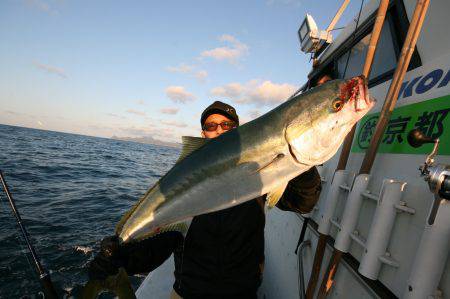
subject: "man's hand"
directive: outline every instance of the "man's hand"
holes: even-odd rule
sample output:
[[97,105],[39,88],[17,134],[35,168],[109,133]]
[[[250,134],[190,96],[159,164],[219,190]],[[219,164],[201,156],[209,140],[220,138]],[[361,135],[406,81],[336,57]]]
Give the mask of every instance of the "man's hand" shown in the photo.
[[88,273],[90,279],[99,280],[105,279],[108,276],[117,274],[119,268],[124,266],[126,262],[123,257],[119,254],[120,245],[117,236],[110,236],[112,237],[107,237],[102,240],[100,246],[100,252],[95,256],[94,260],[90,262],[89,266]]
[[165,232],[141,241],[128,244],[119,245],[119,240],[117,236],[106,237],[101,241],[100,248],[100,252],[95,256],[94,260],[90,262],[88,272],[90,279],[100,280],[118,273],[119,268],[124,268],[129,275],[147,273],[153,270],[164,262],[172,253],[175,249],[183,244],[183,236],[180,232],[171,231]]

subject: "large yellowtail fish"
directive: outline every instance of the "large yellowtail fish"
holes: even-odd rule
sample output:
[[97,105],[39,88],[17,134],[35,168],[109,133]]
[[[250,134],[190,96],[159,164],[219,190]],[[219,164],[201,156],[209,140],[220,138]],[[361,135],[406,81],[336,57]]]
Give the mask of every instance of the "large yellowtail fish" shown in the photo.
[[206,139],[191,137],[183,137],[184,146],[180,159],[124,216],[116,228],[116,233],[123,243],[141,240],[166,230],[182,230],[184,226],[183,222],[197,215],[228,208],[266,194],[268,206],[274,206],[281,196],[289,180],[315,166],[323,163],[328,160],[335,154],[353,125],[373,107],[375,101],[369,98],[365,77],[356,77],[349,80],[333,80],[292,98],[260,117],[214,139]]

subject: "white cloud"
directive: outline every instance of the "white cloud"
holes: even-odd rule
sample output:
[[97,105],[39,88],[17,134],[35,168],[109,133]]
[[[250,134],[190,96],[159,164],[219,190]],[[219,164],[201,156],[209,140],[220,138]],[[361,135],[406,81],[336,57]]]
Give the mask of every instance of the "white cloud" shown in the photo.
[[121,132],[129,136],[135,137],[138,136],[145,136],[154,133],[154,130],[150,128],[146,127],[139,127],[133,126],[130,126],[126,127],[122,127],[118,129]]
[[59,14],[59,12],[55,9],[54,9],[47,3],[41,0],[25,0],[24,2],[29,6],[35,8],[39,10],[50,14],[55,15]]
[[122,116],[112,113],[107,113],[106,115],[110,116],[111,117],[121,119],[126,119],[124,118],[126,117]]
[[249,111],[249,116],[253,119],[254,119],[260,116],[261,114],[261,112],[259,110],[255,109]]
[[194,101],[196,98],[193,94],[185,90],[184,87],[180,86],[170,86],[166,88],[166,94],[173,102],[178,103],[185,103],[190,101]]
[[204,82],[208,76],[208,72],[205,70],[200,70],[196,72],[195,76],[200,82]]
[[223,47],[218,47],[210,50],[206,50],[201,53],[201,57],[207,57],[215,59],[221,61],[225,60],[235,65],[243,56],[247,55],[249,51],[249,47],[245,44],[241,42],[233,36],[225,34],[219,37],[219,41],[230,44]]
[[226,97],[237,103],[252,104],[263,106],[265,105],[270,106],[284,102],[296,89],[296,87],[287,83],[274,83],[268,80],[264,81],[254,79],[244,84],[236,83],[231,83],[211,89],[211,95],[217,96]]
[[175,66],[169,66],[165,69],[168,71],[174,73],[188,73],[192,71],[194,67],[190,65],[184,64],[186,63],[181,63],[180,65],[173,67]]
[[213,88],[210,93],[215,96],[218,96],[232,98],[236,98],[240,97],[242,93],[243,93],[245,88],[239,83],[230,83],[223,86]]
[[267,0],[266,3],[268,5],[273,5],[277,4],[286,5],[293,5],[297,7],[299,7],[301,6],[303,1],[301,0]]
[[141,116],[146,116],[146,113],[145,112],[133,109],[129,109],[125,111],[128,113],[133,114]]
[[20,113],[14,111],[8,110],[3,110],[5,113],[13,115],[20,115]]
[[180,108],[172,107],[168,107],[160,109],[160,112],[164,114],[168,114],[173,115],[178,113],[179,109]]
[[265,81],[261,83],[253,82],[249,85],[253,85],[249,89],[246,97],[241,99],[240,103],[252,103],[273,104],[277,104],[283,102],[291,95],[296,91],[296,87],[290,84],[284,83],[280,84],[274,83],[270,81]]
[[141,99],[136,102],[138,105],[145,105],[145,101]]
[[179,65],[174,67],[175,66],[170,66],[166,68],[167,71],[172,73],[176,73],[189,74],[194,77],[201,82],[204,82],[205,80],[208,76],[208,72],[205,70],[198,70],[196,66],[190,65],[183,63]]
[[61,77],[62,78],[66,79],[67,77],[66,73],[65,73],[64,69],[57,67],[49,65],[44,64],[34,61],[33,63],[35,67],[41,70],[45,71],[49,73],[55,74]]
[[[35,119],[38,117],[35,115],[28,114],[26,113],[18,112],[10,110],[3,110],[4,113],[10,115],[12,115],[16,117],[23,117]],[[39,116],[42,117],[42,116],[43,115]]]
[[133,126],[128,126],[117,128],[115,128],[115,135],[129,137],[157,137],[161,140],[168,141],[179,141],[179,136],[174,132],[174,128],[160,127],[156,125],[148,126],[137,126],[131,125]]
[[182,122],[166,120],[161,120],[161,123],[165,125],[181,128],[187,127],[187,124],[186,124]]

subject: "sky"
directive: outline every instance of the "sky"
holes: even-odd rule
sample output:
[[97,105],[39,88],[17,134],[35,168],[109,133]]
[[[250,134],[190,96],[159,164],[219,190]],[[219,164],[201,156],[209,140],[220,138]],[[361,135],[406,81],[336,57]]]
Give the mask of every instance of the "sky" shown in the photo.
[[[319,28],[325,29],[342,2],[337,0],[298,0],[154,1],[1,0],[0,8],[0,124],[4,124],[102,137],[138,137],[149,136],[166,141],[179,142],[182,135],[200,136],[200,112],[215,100],[221,100],[234,106],[243,122],[249,121],[279,105],[304,83],[311,67],[308,55],[300,52],[297,30],[307,12],[312,14]],[[336,27],[342,26],[352,20],[361,2],[353,0]]]

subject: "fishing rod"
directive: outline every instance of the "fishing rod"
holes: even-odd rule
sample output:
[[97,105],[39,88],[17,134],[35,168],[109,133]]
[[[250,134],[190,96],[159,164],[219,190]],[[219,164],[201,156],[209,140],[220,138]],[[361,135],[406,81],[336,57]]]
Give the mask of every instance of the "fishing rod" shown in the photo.
[[39,279],[42,285],[45,298],[53,299],[58,297],[50,277],[50,274],[45,270],[40,262],[36,252],[29,239],[28,234],[24,226],[19,212],[15,204],[14,200],[1,170],[0,171],[0,179],[3,186],[4,191],[7,197],[14,215],[21,231],[22,235],[25,240],[26,244],[31,255],[36,268],[39,275]]

